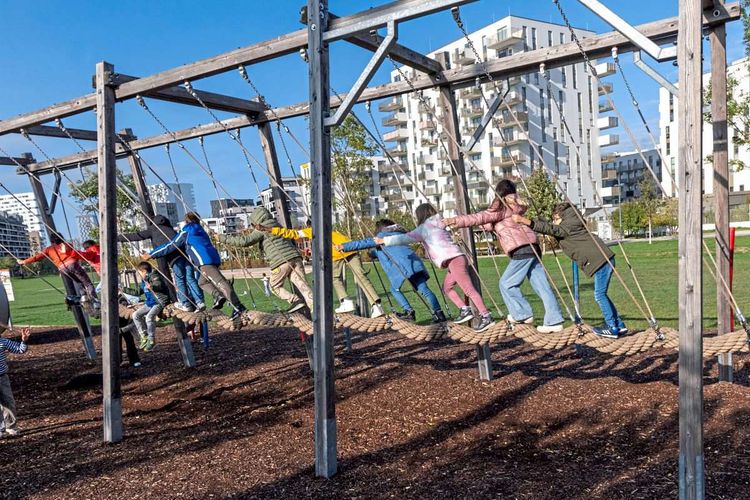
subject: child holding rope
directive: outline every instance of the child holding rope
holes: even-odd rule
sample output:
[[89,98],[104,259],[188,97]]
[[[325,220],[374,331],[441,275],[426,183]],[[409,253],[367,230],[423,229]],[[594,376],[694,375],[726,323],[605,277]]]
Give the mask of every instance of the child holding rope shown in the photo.
[[533,311],[520,289],[523,280],[528,279],[532,287],[544,304],[545,312],[543,325],[536,328],[541,334],[562,331],[564,319],[558,303],[548,280],[542,264],[538,258],[541,254],[536,235],[529,227],[512,221],[512,214],[524,215],[528,206],[517,194],[515,184],[509,180],[501,180],[496,187],[496,197],[488,209],[474,214],[462,215],[445,219],[445,225],[460,228],[479,225],[496,233],[501,247],[509,258],[509,262],[499,282],[500,291],[509,313],[507,319],[511,323],[533,324]]
[[471,321],[474,317],[471,308],[467,306],[453,288],[457,285],[479,310],[481,317],[480,322],[474,327],[475,331],[482,332],[494,325],[491,315],[471,280],[468,260],[458,246],[453,241],[441,217],[430,203],[418,205],[416,212],[418,227],[409,233],[374,238],[375,244],[389,246],[408,245],[419,242],[423,244],[429,256],[435,264],[448,270],[444,280],[443,287],[444,292],[459,309],[460,313],[453,323],[459,324]]
[[552,223],[540,220],[530,220],[522,215],[516,213],[512,217],[514,221],[529,226],[536,232],[553,236],[557,239],[563,252],[572,260],[576,262],[581,270],[588,276],[594,278],[594,293],[595,299],[601,310],[605,323],[604,327],[592,328],[595,334],[602,337],[613,338],[618,338],[620,334],[627,334],[627,329],[615,306],[608,295],[608,288],[615,265],[615,255],[600,238],[589,231],[584,224],[580,214],[575,207],[568,202],[559,203],[554,209]]
[[137,270],[141,278],[141,289],[145,297],[145,304],[133,313],[132,319],[141,338],[140,348],[147,352],[152,350],[155,345],[155,335],[157,318],[164,308],[169,302],[169,291],[158,272],[155,271],[149,262],[144,261],[139,264]]
[[[409,246],[396,246],[387,250],[376,244],[373,237],[360,240],[352,241],[336,246],[337,250],[343,252],[355,252],[363,250],[370,250],[369,255],[378,259],[390,283],[390,289],[393,296],[403,309],[404,313],[396,313],[397,317],[412,321],[416,320],[416,313],[405,296],[400,289],[404,282],[409,281],[414,288],[425,300],[431,309],[435,322],[445,322],[446,318],[437,298],[427,285],[429,275],[422,261]],[[407,232],[404,228],[388,219],[381,219],[376,222],[376,237],[381,238],[401,235]]]
[[0,439],[4,438],[17,436],[20,432],[17,425],[15,400],[12,391],[8,375],[8,368],[6,352],[10,352],[16,354],[24,354],[27,350],[27,342],[30,335],[29,327],[21,329],[21,342],[14,341],[9,339],[0,338],[0,409],[1,413],[0,426]]

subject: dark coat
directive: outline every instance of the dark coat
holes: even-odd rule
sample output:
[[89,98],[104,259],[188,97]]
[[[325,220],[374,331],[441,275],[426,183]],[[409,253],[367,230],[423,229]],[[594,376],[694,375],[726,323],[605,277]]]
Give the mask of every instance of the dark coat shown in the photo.
[[[162,215],[155,215],[150,223],[148,221],[146,229],[133,233],[129,233],[118,235],[118,242],[135,242],[147,240],[151,240],[153,249],[159,247],[171,241],[177,234],[168,218]],[[175,250],[164,256],[170,265],[183,254],[179,251]]]
[[[245,235],[220,236],[220,240],[230,246],[237,247],[248,247],[256,244],[260,244],[263,254],[271,269],[275,269],[285,263],[301,257],[296,245],[292,240],[288,239],[261,231],[254,230]],[[265,207],[257,207],[251,215],[250,219],[253,224],[261,225],[268,228],[282,227]]]

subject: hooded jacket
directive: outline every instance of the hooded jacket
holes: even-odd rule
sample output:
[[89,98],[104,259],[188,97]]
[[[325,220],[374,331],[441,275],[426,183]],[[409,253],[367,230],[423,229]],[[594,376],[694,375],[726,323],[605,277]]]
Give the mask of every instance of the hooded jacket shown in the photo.
[[455,227],[460,228],[474,226],[481,226],[486,230],[494,231],[504,252],[509,256],[520,247],[537,244],[537,236],[529,226],[513,222],[511,215],[516,214],[524,215],[527,207],[521,201],[517,194],[507,195],[506,200],[510,198],[513,204],[507,204],[496,198],[487,210],[467,215],[459,215],[455,217]]
[[[118,242],[135,242],[150,239],[153,247],[156,248],[166,244],[172,240],[177,234],[168,218],[162,215],[155,215],[150,223],[148,222],[146,229],[138,232],[119,235]],[[175,260],[179,258],[182,254],[179,250],[175,250],[164,255],[171,267]]]
[[464,255],[458,246],[453,241],[451,236],[439,214],[435,214],[412,231],[405,234],[400,234],[384,237],[385,246],[404,245],[408,245],[419,242],[423,244],[429,256],[433,262],[441,268],[447,266],[448,261],[456,257]]
[[[240,235],[224,235],[220,236],[220,240],[230,246],[239,247],[247,247],[257,244],[261,244],[261,249],[272,270],[285,263],[301,257],[296,245],[292,240],[288,239],[261,231],[254,230],[248,234]],[[261,225],[268,228],[281,228],[281,226],[266,208],[262,207],[257,207],[252,213],[249,220],[254,224]]]
[[[376,245],[373,238],[359,240],[351,241],[342,245],[345,251],[358,251],[370,249],[370,256],[378,259],[392,287],[399,288],[405,280],[422,273],[429,280],[429,275],[422,261],[409,246],[394,246],[387,249]],[[407,232],[398,226],[392,226],[378,233],[377,237],[382,238],[401,235]]]
[[165,257],[177,251],[180,247],[185,247],[185,252],[192,263],[197,267],[209,265],[218,266],[222,263],[219,253],[213,245],[209,236],[200,224],[196,223],[188,223],[170,240],[164,244],[153,249],[149,254],[155,258]]
[[559,225],[540,220],[533,220],[531,227],[536,232],[553,236],[558,240],[560,247],[567,256],[577,263],[579,267],[587,276],[591,277],[615,255],[610,248],[597,236],[589,232],[579,217],[575,207],[569,206],[561,215],[561,221]]
[[22,261],[24,265],[39,261],[45,258],[49,258],[52,263],[59,269],[60,269],[73,264],[81,259],[80,254],[69,244],[65,242],[57,244],[53,244],[45,248],[40,252]]

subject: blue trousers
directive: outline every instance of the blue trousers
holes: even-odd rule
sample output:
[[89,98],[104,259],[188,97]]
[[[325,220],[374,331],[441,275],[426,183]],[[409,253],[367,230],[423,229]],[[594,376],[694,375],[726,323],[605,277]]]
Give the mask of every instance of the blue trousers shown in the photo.
[[545,310],[544,325],[555,325],[563,323],[564,319],[558,303],[541,264],[535,256],[525,259],[511,259],[499,282],[500,291],[510,315],[517,321],[522,321],[533,316],[533,310],[519,288],[527,277],[535,292],[543,302]]
[[[423,272],[410,277],[409,280],[419,293],[426,301],[434,313],[441,310],[440,304],[437,298],[427,284],[428,278]],[[410,311],[414,309],[410,304],[405,296],[398,287],[392,286],[391,289],[391,293],[402,308],[406,311]]]
[[173,262],[171,267],[174,278],[177,296],[177,299],[181,304],[194,306],[199,303],[204,303],[204,296],[203,292],[199,286],[193,266],[182,256]]
[[600,308],[603,315],[604,321],[609,328],[614,329],[620,329],[625,327],[625,325],[612,301],[607,294],[609,285],[613,271],[613,267],[615,264],[615,258],[612,256],[611,265],[607,263],[600,268],[594,275],[594,296],[596,301]]

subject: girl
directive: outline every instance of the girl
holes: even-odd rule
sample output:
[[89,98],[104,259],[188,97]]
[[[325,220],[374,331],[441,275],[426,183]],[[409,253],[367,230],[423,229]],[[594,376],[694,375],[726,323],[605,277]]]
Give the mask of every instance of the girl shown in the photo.
[[[341,245],[336,245],[338,250],[344,252],[358,251],[370,249],[370,256],[378,259],[391,285],[391,293],[403,309],[404,313],[395,313],[398,318],[414,321],[416,317],[416,313],[400,289],[403,283],[408,280],[417,292],[422,295],[432,310],[434,322],[444,322],[446,319],[437,298],[427,285],[429,275],[422,261],[410,247],[406,246],[395,247],[387,251],[376,244],[373,237],[360,240],[347,242]],[[383,219],[376,222],[377,237],[381,238],[405,234],[406,230],[389,219]]]
[[459,309],[460,313],[453,323],[459,324],[467,322],[473,319],[472,311],[453,289],[456,284],[474,304],[480,312],[481,320],[474,328],[478,332],[484,331],[494,324],[490,314],[483,301],[481,296],[472,283],[469,271],[469,262],[458,246],[453,242],[450,234],[446,229],[441,217],[432,205],[425,203],[417,207],[416,212],[418,227],[408,233],[389,236],[382,238],[373,238],[376,244],[389,246],[398,245],[408,245],[418,242],[422,243],[433,262],[440,267],[448,269],[443,285],[444,292]]
[[499,282],[500,291],[509,313],[507,320],[511,323],[533,323],[532,310],[520,289],[522,283],[527,277],[535,292],[543,302],[545,309],[544,324],[536,329],[541,333],[561,332],[564,320],[558,303],[547,279],[546,273],[536,255],[541,255],[535,233],[527,226],[513,222],[512,215],[525,213],[527,206],[517,195],[515,184],[508,180],[501,180],[496,187],[496,198],[487,210],[473,214],[444,219],[445,225],[460,228],[481,225],[488,230],[494,230],[502,248],[509,258],[509,263]]

